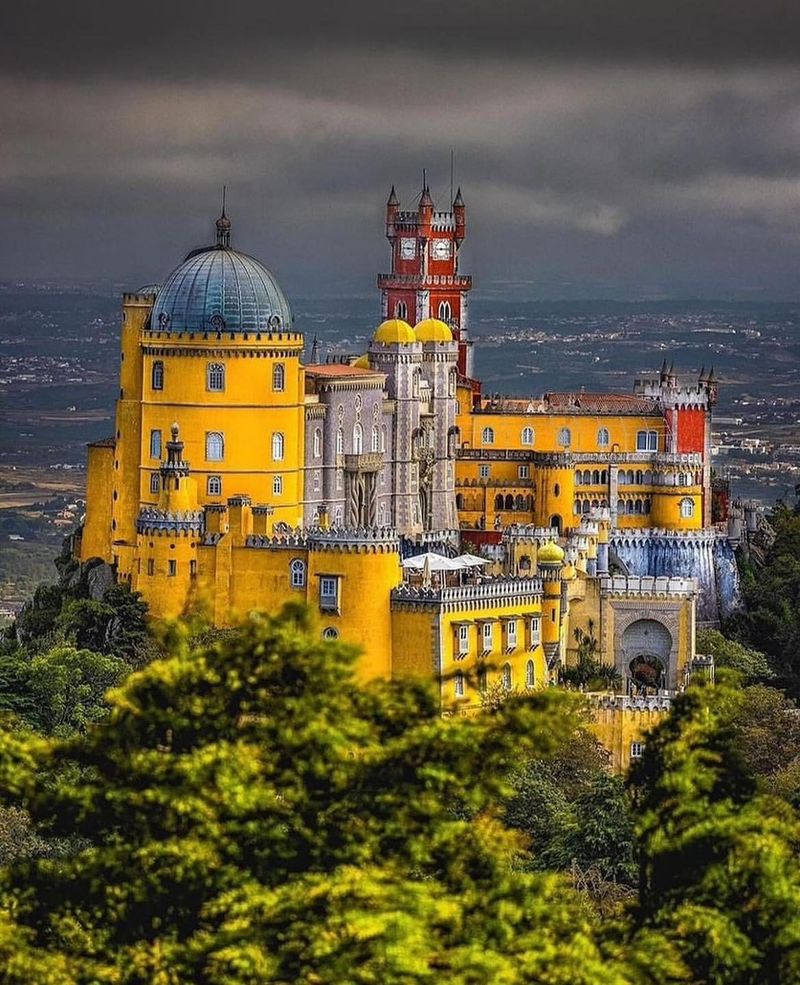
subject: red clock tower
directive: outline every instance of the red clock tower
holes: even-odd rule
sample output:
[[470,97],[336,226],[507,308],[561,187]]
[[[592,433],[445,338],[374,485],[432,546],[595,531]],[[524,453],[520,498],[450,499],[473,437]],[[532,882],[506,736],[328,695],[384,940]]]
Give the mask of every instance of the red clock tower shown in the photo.
[[467,338],[468,294],[472,285],[472,278],[458,274],[458,253],[466,232],[465,204],[459,187],[450,211],[436,211],[428,186],[424,185],[415,211],[402,211],[393,186],[386,207],[386,235],[392,247],[391,273],[378,276],[378,285],[381,291],[383,318],[402,318],[413,325],[429,317],[439,318],[450,326],[459,345],[457,370],[464,377],[472,377],[471,345]]

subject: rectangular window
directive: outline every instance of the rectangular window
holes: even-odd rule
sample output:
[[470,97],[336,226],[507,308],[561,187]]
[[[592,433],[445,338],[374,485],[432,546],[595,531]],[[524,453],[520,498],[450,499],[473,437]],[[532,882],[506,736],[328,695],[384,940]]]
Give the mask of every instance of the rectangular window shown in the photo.
[[147,562],[147,572],[148,576],[153,576],[155,572],[155,568],[154,559],[150,558]]
[[506,627],[507,631],[507,645],[509,650],[515,649],[517,645],[517,625],[516,620],[509,620]]
[[190,576],[195,577],[197,573],[197,561],[193,559],[190,562]]
[[480,478],[489,478],[490,474],[490,465],[479,465],[479,472]]
[[168,562],[168,575],[173,578],[177,573],[177,564],[176,560],[170,559]]
[[482,627],[482,647],[484,652],[490,652],[493,647],[493,624],[489,622],[485,622]]
[[529,465],[520,465],[518,468],[518,477],[524,479],[529,478]]
[[454,683],[454,691],[456,697],[463,697],[465,692],[464,679],[464,675],[460,672],[455,674]]
[[320,610],[328,612],[339,612],[339,578],[335,576],[322,576],[320,579]]
[[151,494],[158,494],[160,490],[160,482],[158,473],[152,473],[150,479],[150,490]]
[[630,759],[638,759],[642,757],[645,745],[645,743],[637,741],[631,742],[630,753]]
[[539,616],[530,618],[530,647],[533,648],[541,643],[541,627]]
[[465,656],[469,651],[469,625],[460,625],[458,628],[458,652],[459,656]]
[[153,429],[150,433],[150,457],[160,460],[162,451],[162,440],[161,431]]

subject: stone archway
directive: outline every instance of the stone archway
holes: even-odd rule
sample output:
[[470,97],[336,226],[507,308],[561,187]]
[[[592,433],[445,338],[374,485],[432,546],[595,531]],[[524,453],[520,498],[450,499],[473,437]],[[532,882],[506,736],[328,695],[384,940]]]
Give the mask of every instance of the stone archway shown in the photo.
[[630,622],[621,634],[621,646],[624,665],[629,686],[634,692],[645,693],[670,687],[671,656],[673,652],[673,636],[669,629],[661,622],[651,618],[639,618]]

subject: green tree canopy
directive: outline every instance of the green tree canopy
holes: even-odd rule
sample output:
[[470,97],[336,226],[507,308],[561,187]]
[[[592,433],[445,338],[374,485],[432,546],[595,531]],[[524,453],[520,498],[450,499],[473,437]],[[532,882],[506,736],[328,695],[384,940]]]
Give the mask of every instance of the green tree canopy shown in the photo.
[[758,650],[750,648],[735,640],[729,639],[716,629],[702,629],[697,632],[696,646],[699,653],[713,655],[716,667],[732,669],[741,675],[745,684],[769,681],[775,677],[765,654]]
[[[319,639],[304,610],[288,607],[278,619],[254,616],[235,635],[191,652],[173,639],[173,655],[135,674],[113,695],[111,719],[70,742],[36,746],[33,754],[19,739],[0,745],[0,774],[11,797],[22,792],[43,837],[75,835],[90,845],[66,859],[15,859],[5,868],[6,928],[0,927],[0,954],[8,959],[4,982],[223,983],[465,983],[624,983],[647,980],[638,969],[652,966],[653,955],[637,956],[638,938],[623,956],[599,938],[589,903],[558,875],[515,870],[521,837],[501,825],[497,813],[512,793],[508,773],[518,757],[546,757],[568,741],[578,725],[570,696],[547,690],[473,719],[441,720],[438,695],[425,683],[396,681],[361,687],[352,678],[352,649]],[[35,779],[43,764],[57,780],[43,785]]]

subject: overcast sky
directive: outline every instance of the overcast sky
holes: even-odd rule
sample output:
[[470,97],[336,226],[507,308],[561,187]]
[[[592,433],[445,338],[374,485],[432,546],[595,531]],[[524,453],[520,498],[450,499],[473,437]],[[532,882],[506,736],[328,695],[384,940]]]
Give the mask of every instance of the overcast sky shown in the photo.
[[388,260],[382,226],[384,201],[393,182],[404,204],[412,205],[425,166],[437,204],[447,207],[452,147],[468,210],[468,237],[461,264],[487,296],[576,297],[724,296],[797,298],[800,263],[800,4],[781,0],[482,0],[274,2],[141,0],[135,4],[26,0],[4,13],[0,31],[0,279],[115,280],[132,286],[162,278],[189,248],[210,239],[222,184],[227,183],[234,245],[263,259],[293,296],[370,291]]

